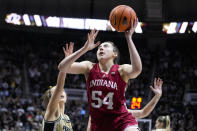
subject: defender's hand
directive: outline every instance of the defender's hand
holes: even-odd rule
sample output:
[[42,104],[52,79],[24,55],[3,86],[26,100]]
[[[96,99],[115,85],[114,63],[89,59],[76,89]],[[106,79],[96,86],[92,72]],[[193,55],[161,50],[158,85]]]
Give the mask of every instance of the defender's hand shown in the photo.
[[150,87],[155,94],[156,96],[161,97],[162,93],[162,86],[163,82],[162,79],[158,78],[159,79],[155,78],[154,83],[154,89],[151,85]]

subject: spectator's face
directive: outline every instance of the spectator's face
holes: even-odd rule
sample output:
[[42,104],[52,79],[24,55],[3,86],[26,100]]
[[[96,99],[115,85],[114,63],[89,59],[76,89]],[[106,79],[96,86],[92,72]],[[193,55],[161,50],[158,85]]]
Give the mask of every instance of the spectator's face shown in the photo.
[[[61,102],[66,103],[67,97],[66,92],[63,90],[62,89],[61,95],[59,97],[59,102]],[[56,88],[56,86],[52,88],[51,91],[51,96],[53,94]]]
[[163,123],[158,121],[157,119],[156,122],[155,127],[156,129],[160,129],[164,128],[163,125]]

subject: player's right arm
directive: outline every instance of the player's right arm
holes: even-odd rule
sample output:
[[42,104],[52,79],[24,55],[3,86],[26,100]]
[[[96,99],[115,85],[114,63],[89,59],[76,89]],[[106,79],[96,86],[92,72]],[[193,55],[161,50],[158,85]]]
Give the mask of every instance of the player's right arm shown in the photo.
[[130,64],[126,64],[120,65],[120,73],[124,81],[127,83],[129,79],[132,79],[138,77],[142,70],[142,64],[141,59],[138,52],[132,39],[132,37],[136,28],[138,23],[138,19],[137,18],[133,21],[131,21],[131,25],[132,25],[130,29],[127,31],[125,31],[125,36],[127,41],[130,57],[130,62],[131,62]]
[[88,124],[87,129],[87,131],[90,131],[91,121],[91,116],[89,116]]
[[66,73],[64,72],[59,72],[57,80],[57,84],[53,94],[52,93],[51,99],[50,99],[48,104],[47,107],[46,111],[45,116],[44,115],[45,120],[49,121],[53,121],[57,119],[59,117],[60,113],[60,109],[58,105],[59,101],[59,97],[61,96],[62,91],[64,88],[64,84],[66,76]]
[[[75,52],[71,55],[65,58],[58,66],[59,70],[65,72],[72,74],[86,74],[91,64],[91,62],[87,61],[79,62],[75,62],[76,60],[88,51],[93,49],[97,47],[100,43],[101,42],[97,42],[95,45],[94,42],[96,37],[98,33],[99,32],[95,30],[91,30],[90,35],[88,32],[88,38],[84,46],[80,49]],[[64,67],[66,67],[68,66],[66,65],[71,65],[67,68]]]
[[128,109],[129,112],[132,113],[133,116],[138,119],[141,118],[147,117],[152,111],[155,107],[159,100],[162,94],[162,86],[163,82],[160,78],[156,79],[155,77],[154,84],[154,89],[151,85],[150,87],[151,89],[155,94],[155,95],[149,103],[141,110],[132,110]]

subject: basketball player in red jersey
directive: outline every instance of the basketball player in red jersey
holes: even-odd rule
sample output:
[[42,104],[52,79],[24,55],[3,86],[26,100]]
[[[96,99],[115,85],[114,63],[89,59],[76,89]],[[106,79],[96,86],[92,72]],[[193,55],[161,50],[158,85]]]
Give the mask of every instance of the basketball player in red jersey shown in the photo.
[[[112,42],[105,42],[101,44],[98,41],[95,45],[94,41],[99,31],[92,30],[88,35],[88,39],[84,46],[80,49],[72,54],[62,61],[59,65],[59,70],[64,71],[68,73],[75,74],[84,74],[86,78],[87,84],[87,90],[88,100],[91,118],[91,131],[138,131],[138,124],[135,118],[128,111],[125,104],[126,100],[125,95],[126,86],[129,79],[135,78],[141,73],[142,67],[141,60],[139,55],[131,38],[137,25],[138,21],[137,18],[132,24],[131,29],[124,33],[127,41],[130,55],[131,64],[126,64],[120,65],[114,64],[114,60],[119,56],[118,50]],[[93,63],[89,61],[75,62],[77,59],[88,51],[98,47],[96,46],[100,45],[97,51],[97,56],[99,63]],[[64,68],[65,66],[71,64],[70,68]]]

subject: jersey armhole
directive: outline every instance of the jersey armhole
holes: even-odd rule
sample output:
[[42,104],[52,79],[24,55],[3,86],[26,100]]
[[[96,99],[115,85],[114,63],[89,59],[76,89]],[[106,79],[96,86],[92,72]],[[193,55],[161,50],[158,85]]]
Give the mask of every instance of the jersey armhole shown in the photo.
[[124,80],[121,75],[119,71],[120,65],[117,65],[118,69],[117,70],[118,74],[123,82],[127,85],[129,83],[125,81]]
[[88,73],[86,74],[84,74],[86,79],[86,81],[88,81],[89,75],[96,65],[98,63],[91,63],[91,66],[93,67],[90,68]]
[[59,117],[57,120],[52,121],[48,121],[43,118],[44,120],[44,122],[49,123],[55,123],[61,120],[62,116],[61,115],[61,113]]

